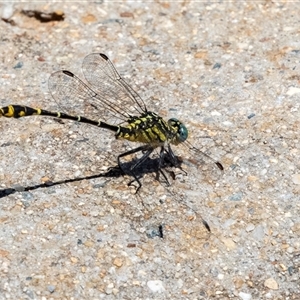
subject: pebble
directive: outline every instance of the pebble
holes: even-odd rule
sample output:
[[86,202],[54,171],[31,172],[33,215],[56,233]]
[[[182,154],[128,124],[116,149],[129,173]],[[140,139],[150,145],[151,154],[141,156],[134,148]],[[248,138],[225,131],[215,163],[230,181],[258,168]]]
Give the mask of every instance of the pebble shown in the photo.
[[114,265],[119,268],[123,265],[123,260],[122,259],[117,257],[117,258],[114,259],[113,262]]
[[240,289],[243,285],[244,284],[244,280],[242,278],[238,277],[239,278],[236,278],[234,282],[235,286],[236,289]]
[[252,113],[248,115],[247,118],[250,119],[254,117],[255,115],[255,113]]
[[23,67],[23,62],[19,62],[12,68],[17,69],[19,69]]
[[76,264],[78,262],[78,258],[74,257],[71,257],[70,259],[72,263]]
[[294,184],[300,185],[300,174],[296,174],[292,175],[292,180]]
[[283,264],[279,264],[280,268],[284,271],[287,271],[288,268]]
[[289,96],[293,96],[292,95],[300,93],[300,88],[290,87],[287,92],[286,94]]
[[218,276],[217,276],[219,280],[223,280],[224,278],[224,274],[218,274]]
[[14,8],[13,3],[8,3],[6,4],[2,5],[2,9],[1,18],[6,19],[4,20],[8,20],[13,16],[14,10]]
[[266,299],[272,299],[272,295],[270,292],[268,293],[265,294]]
[[146,230],[146,234],[148,238],[150,238],[161,237],[162,239],[162,227],[159,226],[155,227],[153,226],[151,227]]
[[241,192],[237,192],[239,193],[236,193],[229,197],[231,198],[228,198],[232,201],[240,201],[242,199],[243,193]]
[[105,291],[106,294],[111,294],[113,292],[114,288],[114,284],[113,283],[109,283],[106,288]]
[[221,66],[221,63],[215,63],[213,67],[213,69],[217,69],[221,68],[222,64]]
[[251,300],[252,299],[252,295],[247,293],[241,292],[238,294],[241,299],[244,300]]
[[255,227],[254,224],[250,223],[246,228],[247,233],[248,232],[253,231]]
[[53,293],[55,290],[55,286],[51,285],[47,285],[49,286],[47,288],[50,293]]
[[274,278],[269,278],[265,280],[264,285],[266,287],[273,290],[277,290],[278,288],[278,283],[276,282]]
[[165,291],[165,289],[161,280],[151,280],[147,282],[147,284],[148,288],[152,291],[150,292],[157,293],[161,293]]

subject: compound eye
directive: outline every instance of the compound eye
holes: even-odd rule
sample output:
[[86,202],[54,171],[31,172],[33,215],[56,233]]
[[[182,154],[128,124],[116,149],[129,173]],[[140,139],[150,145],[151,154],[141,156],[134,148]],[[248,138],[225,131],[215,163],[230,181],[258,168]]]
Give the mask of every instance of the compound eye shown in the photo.
[[179,127],[178,131],[179,137],[180,142],[184,142],[187,139],[188,135],[188,131],[186,127],[185,127],[182,123]]
[[175,118],[172,118],[168,120],[168,124],[174,128],[174,126],[177,132],[176,137],[177,143],[181,143],[185,141],[187,139],[188,135],[188,131],[185,125],[182,124],[179,120]]

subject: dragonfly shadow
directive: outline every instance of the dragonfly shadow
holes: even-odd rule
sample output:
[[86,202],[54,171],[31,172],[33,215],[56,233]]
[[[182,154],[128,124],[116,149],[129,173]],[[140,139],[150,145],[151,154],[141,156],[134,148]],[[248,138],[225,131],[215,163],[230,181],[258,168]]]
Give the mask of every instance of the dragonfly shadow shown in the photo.
[[71,179],[67,179],[54,182],[50,181],[45,182],[45,183],[28,186],[19,186],[16,188],[11,188],[1,189],[0,192],[0,198],[6,197],[6,196],[19,192],[30,191],[35,190],[41,188],[47,188],[58,185],[63,184],[80,181],[104,177],[118,177],[124,174],[123,173],[118,167],[111,167],[107,172],[89,176],[73,178]]
[[[122,163],[122,170],[118,165],[109,168],[107,172],[97,174],[89,176],[79,177],[75,178],[56,181],[48,181],[44,183],[40,184],[33,185],[27,186],[19,186],[15,188],[10,188],[0,189],[0,198],[3,198],[12,194],[20,192],[25,192],[35,190],[41,188],[47,188],[62,184],[77,182],[84,180],[87,180],[101,178],[117,178],[124,175],[131,175],[130,167],[135,163],[135,159],[133,161]],[[171,171],[166,169],[175,166],[167,159],[169,158],[165,157],[162,164],[160,169],[158,168],[159,164],[159,158],[149,158],[140,166],[134,169],[134,175],[138,178],[142,178],[146,174],[155,172],[157,175],[155,180],[159,180],[159,173],[163,174],[163,176],[166,180],[168,184],[169,183],[165,174],[164,170],[171,174]],[[135,181],[134,179],[127,184],[129,185]],[[180,167],[181,164],[179,160],[178,166]]]
[[[177,167],[182,170],[181,166],[183,161],[179,158],[181,157],[174,156],[170,158],[169,154],[165,153],[162,158],[160,157],[149,157],[142,163],[144,164],[139,165],[132,170],[131,167],[137,163],[140,159],[135,159],[129,162],[122,163],[122,169],[126,175],[134,177],[138,179],[142,179],[145,174],[150,173],[155,173],[155,180],[161,182],[161,174],[164,182],[169,186],[170,185],[168,178],[170,175],[174,181],[175,175],[171,168]],[[134,178],[127,184],[130,185],[137,180]],[[137,187],[137,192],[139,189]]]

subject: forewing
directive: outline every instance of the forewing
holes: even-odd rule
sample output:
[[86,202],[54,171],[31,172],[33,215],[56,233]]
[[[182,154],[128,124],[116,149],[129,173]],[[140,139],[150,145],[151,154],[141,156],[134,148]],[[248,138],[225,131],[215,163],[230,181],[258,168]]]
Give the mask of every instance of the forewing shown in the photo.
[[96,106],[110,103],[110,108],[113,109],[116,114],[121,115],[125,114],[132,116],[138,116],[145,112],[146,112],[146,106],[141,98],[126,82],[119,74],[112,63],[106,55],[101,53],[93,53],[85,57],[82,68],[85,77],[91,88],[100,96],[96,98],[100,100],[99,103],[95,104]]
[[66,113],[76,115],[84,116],[91,119],[119,123],[126,121],[128,119],[128,115],[115,110],[114,105],[110,101],[91,89],[91,88],[70,71],[62,70],[63,71],[58,71],[52,74],[49,79],[49,89],[52,96],[55,100],[59,107],[59,109]]

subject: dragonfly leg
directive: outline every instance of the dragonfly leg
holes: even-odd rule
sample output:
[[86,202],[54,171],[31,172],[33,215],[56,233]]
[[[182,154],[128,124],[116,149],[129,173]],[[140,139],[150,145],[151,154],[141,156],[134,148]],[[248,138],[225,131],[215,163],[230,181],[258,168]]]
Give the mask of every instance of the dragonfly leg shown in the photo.
[[172,149],[170,145],[168,145],[168,149],[165,149],[165,151],[168,155],[168,159],[169,158],[171,163],[174,167],[178,168],[183,172],[184,172],[185,175],[187,175],[187,172],[181,168],[180,164],[177,158],[172,150]]
[[[168,186],[170,186],[170,183],[165,173],[166,172],[163,172],[162,168],[164,157],[164,152],[168,153],[165,148],[166,147],[161,147],[159,157],[159,163],[158,170],[162,175],[164,178]],[[171,163],[173,164],[172,161]]]
[[134,177],[134,180],[129,182],[128,185],[131,185],[133,181],[136,181],[138,183],[138,187],[136,190],[136,194],[142,185],[139,179],[133,171],[136,168],[144,162],[150,155],[153,151],[154,150],[153,148],[148,146],[149,145],[144,145],[142,146],[141,146],[123,153],[118,156],[118,165],[121,170],[125,173],[126,173],[121,163],[121,158],[140,151],[146,151],[138,161],[130,168],[129,172],[132,177]]

